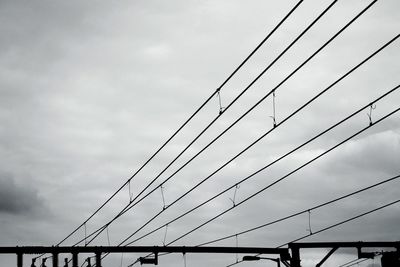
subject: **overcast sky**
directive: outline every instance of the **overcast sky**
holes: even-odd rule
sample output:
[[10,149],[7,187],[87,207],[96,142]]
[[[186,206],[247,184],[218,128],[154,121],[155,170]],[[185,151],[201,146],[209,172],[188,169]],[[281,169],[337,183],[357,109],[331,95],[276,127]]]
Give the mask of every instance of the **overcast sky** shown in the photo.
[[[239,64],[278,23],[298,1],[198,1],[194,0],[162,1],[18,1],[0,0],[0,246],[56,244],[80,224],[134,173],[190,115],[208,98]],[[400,174],[400,111],[364,132],[342,146],[202,228],[173,244],[191,246],[241,231],[305,209]],[[273,131],[256,145],[160,216],[134,237],[140,236],[161,225],[244,178],[400,84],[400,39],[396,41],[307,107]],[[398,34],[400,33],[399,0],[380,0],[275,92],[276,122],[279,123],[306,102]],[[98,245],[116,245],[163,208],[163,197],[167,205],[204,178],[272,127],[273,99],[269,97],[207,150],[164,185],[163,195],[159,189],[110,226],[93,244]],[[371,2],[363,0],[339,0],[291,49],[228,110],[214,124],[151,188],[157,186],[281,81],[333,35]],[[231,199],[237,203],[368,125],[368,108],[357,116],[254,177],[189,215],[135,244],[140,245],[162,245],[171,241],[233,205]],[[308,234],[309,223],[313,232],[351,217],[399,199],[400,182],[396,180],[310,213],[306,213],[284,222],[244,235],[213,244],[220,246],[254,246],[275,247]],[[299,7],[254,56],[221,90],[222,107],[226,106],[333,1],[305,0]],[[397,204],[341,226],[306,239],[302,241],[400,241],[400,205]],[[132,180],[130,190],[134,196],[165,167],[204,127],[218,115],[219,103],[216,95],[205,107],[147,167]],[[119,195],[86,225],[87,234],[105,223],[129,202],[129,190],[126,186]],[[197,255],[187,254],[187,266],[224,266],[236,261],[236,255]],[[400,90],[377,102],[371,117],[374,122],[400,106]],[[340,250],[326,263],[327,267],[337,266],[355,258],[355,251]],[[127,266],[140,255],[107,256],[103,266]],[[324,250],[313,250],[303,255],[303,266],[314,266],[324,255]],[[184,266],[182,254],[161,257],[159,266]],[[11,266],[16,263],[15,255],[0,256],[0,266]],[[71,245],[86,236],[82,227],[65,245]],[[264,261],[237,266],[275,266],[274,262]],[[378,259],[364,262],[361,267],[380,263]],[[25,266],[30,265],[30,257],[26,257]]]

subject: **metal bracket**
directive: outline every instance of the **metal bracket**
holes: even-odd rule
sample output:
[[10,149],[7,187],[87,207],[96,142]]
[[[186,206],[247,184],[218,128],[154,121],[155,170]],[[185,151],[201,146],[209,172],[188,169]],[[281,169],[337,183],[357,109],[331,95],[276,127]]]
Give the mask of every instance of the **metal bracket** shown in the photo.
[[153,254],[155,255],[154,258],[151,258],[141,257],[138,259],[141,265],[146,264],[151,264],[158,265],[158,253]]
[[373,259],[375,257],[375,253],[371,252],[363,252],[361,251],[361,247],[357,247],[358,254],[358,258],[361,259],[365,258],[368,259]]

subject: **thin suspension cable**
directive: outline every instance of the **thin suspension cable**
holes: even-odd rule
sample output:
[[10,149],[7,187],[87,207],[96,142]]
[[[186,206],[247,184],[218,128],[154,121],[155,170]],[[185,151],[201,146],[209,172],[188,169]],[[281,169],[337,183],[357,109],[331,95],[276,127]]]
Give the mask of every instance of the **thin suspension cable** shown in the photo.
[[[243,150],[220,167],[215,171],[201,181],[184,194],[171,203],[168,207],[170,207],[203,183],[214,175],[220,170],[226,166],[242,154],[248,149],[270,133],[288,120],[328,90],[355,70],[374,56],[381,51],[388,45],[396,39],[399,35],[396,37],[369,56],[364,60],[341,77],[310,100],[290,115],[283,120],[273,128],[268,131],[255,141],[249,146]],[[237,185],[250,178],[251,177],[246,178],[218,194],[215,198],[220,195],[231,189]],[[376,101],[384,97],[398,88],[398,86],[391,90],[386,94],[375,100]],[[127,238],[122,242],[124,242],[138,232],[138,231],[144,227],[141,227]],[[160,212],[153,217],[153,218],[148,221],[148,223],[153,220],[163,212],[161,210]],[[282,159],[283,158],[278,158],[280,159],[275,160],[271,165]],[[363,110],[370,105],[369,104],[362,108]],[[311,139],[308,143],[312,141]],[[306,142],[303,146],[307,144]],[[289,155],[285,155],[285,157]],[[288,152],[293,153],[294,152]]]
[[285,16],[259,44],[256,47],[235,69],[222,83],[218,88],[218,90],[213,92],[200,106],[174,133],[139,169],[115,192],[94,212],[81,224],[57,244],[57,246],[65,241],[75,233],[86,223],[92,218],[128,184],[148,163],[169,143],[197,114],[201,110],[228,82],[243,66],[259,49],[270,37],[290,16],[300,5],[304,0],[300,0]]
[[[248,180],[256,174],[261,171],[266,169],[302,148],[333,129],[360,113],[364,110],[369,107],[370,104],[367,104],[362,107],[345,118],[326,129],[290,151],[263,167],[262,169],[248,176],[231,186],[227,188],[205,201],[199,204],[193,208],[187,211],[170,221],[165,224],[130,242],[126,245],[129,245],[140,240],[157,231],[163,228],[166,224],[170,224],[176,221],[189,214],[220,196],[231,190],[231,189],[244,182]],[[400,84],[379,97],[370,102],[375,103],[379,101],[400,88]],[[278,126],[286,121],[286,119],[281,122]]]
[[[313,236],[320,233],[331,229],[349,222],[355,220],[383,209],[396,204],[400,202],[400,199],[397,200],[389,203],[378,207],[378,208],[373,209],[363,213],[357,215],[347,219],[331,225],[321,229],[313,233],[312,236]],[[279,246],[276,248],[280,248],[301,240],[310,237],[311,235],[308,234],[286,243]],[[244,260],[240,260],[242,261],[236,262],[226,266],[227,267],[233,266],[243,261]]]
[[248,197],[238,203],[237,203],[235,207],[231,207],[220,213],[203,223],[189,231],[177,238],[167,244],[167,246],[177,241],[199,229],[205,225],[211,222],[244,203],[258,195],[268,189],[280,182],[286,179],[290,176],[295,173],[317,160],[338,147],[342,145],[373,126],[381,122],[386,119],[400,110],[400,108],[398,108],[376,121],[349,137],[332,147],[312,159],[308,161],[289,173],[270,184],[263,188],[252,194]]
[[202,243],[196,246],[203,246],[207,245],[228,239],[255,231],[277,223],[284,221],[308,212],[308,211],[312,211],[329,205],[355,195],[387,183],[394,181],[400,178],[400,174],[369,186],[339,197],[314,206],[281,218],[265,223],[261,225],[238,232],[234,234],[229,235],[209,241]]
[[[128,203],[121,211],[121,212],[116,215],[113,220],[117,219],[127,211],[134,207],[144,199],[157,190],[165,183],[173,177],[203,152],[228,131],[266,98],[273,92],[271,91],[268,95],[255,106],[232,124],[225,130],[216,137],[207,145],[197,153],[190,159],[173,173],[158,186],[154,188],[137,201],[138,198],[178,159],[193,143],[197,141],[200,136],[213,125],[220,115],[216,116],[189,144],[150,182],[132,201],[132,202],[136,201],[134,204]],[[290,48],[325,14],[338,0],[335,0],[304,30],[265,68],[234,100],[226,107],[224,108],[224,112],[230,108],[240,97],[253,86],[255,82],[269,70]],[[97,230],[101,231],[95,235],[93,239],[97,237],[105,228]]]

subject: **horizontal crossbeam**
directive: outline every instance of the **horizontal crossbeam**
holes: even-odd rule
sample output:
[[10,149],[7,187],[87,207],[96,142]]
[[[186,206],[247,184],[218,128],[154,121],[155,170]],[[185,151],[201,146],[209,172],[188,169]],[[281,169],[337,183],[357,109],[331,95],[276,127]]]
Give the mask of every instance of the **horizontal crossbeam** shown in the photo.
[[53,254],[70,253],[74,254],[79,253],[92,253],[96,254],[103,253],[160,253],[164,252],[171,253],[221,253],[266,254],[276,254],[283,255],[288,254],[288,249],[284,248],[247,247],[206,247],[184,246],[49,246],[19,246],[15,247],[0,247],[0,254],[40,254],[44,253]]
[[380,242],[363,242],[360,241],[356,242],[312,242],[290,243],[288,248],[333,248],[337,247],[344,248],[355,248],[378,247],[385,247],[400,248],[400,241],[396,241],[392,242],[388,241]]

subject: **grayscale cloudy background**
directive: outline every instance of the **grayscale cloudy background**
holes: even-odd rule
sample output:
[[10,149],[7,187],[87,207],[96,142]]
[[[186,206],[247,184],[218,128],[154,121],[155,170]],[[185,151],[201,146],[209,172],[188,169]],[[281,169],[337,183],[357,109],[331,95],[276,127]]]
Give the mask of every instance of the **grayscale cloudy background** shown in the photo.
[[[120,187],[209,96],[289,11],[298,1],[179,0],[175,1],[62,1],[54,0],[28,1],[0,0],[0,246],[55,245],[80,224]],[[294,213],[400,174],[400,113],[396,113],[315,162],[174,244],[190,246],[235,233]],[[396,40],[379,54],[270,134],[260,142],[160,216],[134,237],[139,237],[228,187],[292,149],[399,84],[400,62],[400,41]],[[399,33],[399,0],[380,0],[297,73],[276,91],[276,121],[279,122]],[[276,85],[367,5],[369,0],[339,0],[337,4],[258,81],[186,152],[150,188],[158,185]],[[171,241],[232,205],[232,198],[237,203],[369,124],[368,108],[349,121],[240,185],[203,207],[134,244],[139,245],[162,245]],[[256,246],[275,247],[308,234],[309,222],[313,232],[400,198],[400,182],[396,180],[318,210],[302,215],[257,231],[212,244],[218,246]],[[272,97],[268,98],[195,160],[164,185],[163,194],[167,205],[272,127]],[[222,105],[226,107],[331,1],[306,0],[221,91]],[[400,241],[400,205],[397,204],[301,241]],[[130,193],[135,195],[150,181],[218,114],[219,104],[216,96],[130,184]],[[94,241],[92,245],[116,245],[164,207],[159,189],[115,222]],[[129,202],[129,187],[125,189],[85,226],[88,234],[105,223]],[[187,254],[186,266],[225,266],[236,261],[236,255],[199,255]],[[372,113],[372,122],[400,107],[400,90],[377,103]],[[103,266],[126,266],[142,255],[115,254],[105,258]],[[340,250],[326,263],[327,267],[337,266],[356,258],[354,250]],[[313,266],[325,255],[325,250],[310,250],[302,254],[302,266]],[[184,266],[182,254],[161,257],[159,266]],[[86,236],[83,227],[62,245],[71,245]],[[16,255],[1,255],[0,266],[14,266]],[[274,261],[241,263],[237,266],[275,266]],[[364,262],[359,266],[379,266],[379,258]],[[24,266],[29,266],[31,257],[26,256]]]

